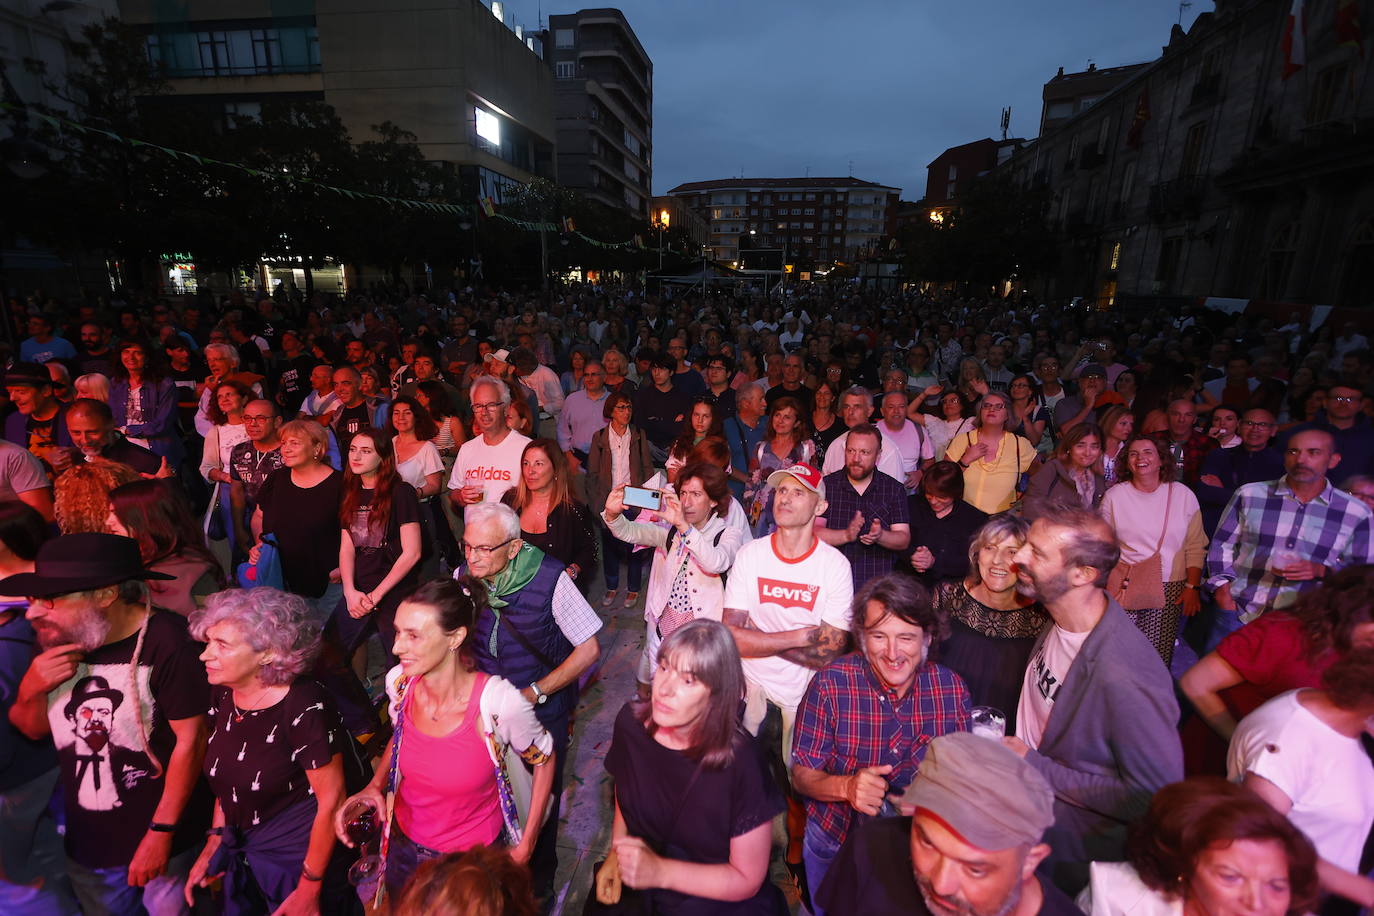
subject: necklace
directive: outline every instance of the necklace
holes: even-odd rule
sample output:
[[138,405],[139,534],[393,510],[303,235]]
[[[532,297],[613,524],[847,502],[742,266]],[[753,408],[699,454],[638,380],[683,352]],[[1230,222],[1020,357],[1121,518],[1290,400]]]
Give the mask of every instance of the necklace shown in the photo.
[[432,723],[439,721],[441,715],[445,715],[460,712],[459,705],[465,714],[467,701],[470,696],[470,686],[466,696],[459,696],[452,701],[453,709],[445,712],[443,708],[445,704],[440,704],[437,700],[433,689],[426,685],[425,690],[430,702],[429,717]]
[[260,702],[273,688],[269,686],[264,688],[248,702],[244,704],[246,709],[240,707],[235,696],[234,691],[231,690],[231,704],[233,708],[234,723],[239,723],[250,713],[259,711],[256,704]]

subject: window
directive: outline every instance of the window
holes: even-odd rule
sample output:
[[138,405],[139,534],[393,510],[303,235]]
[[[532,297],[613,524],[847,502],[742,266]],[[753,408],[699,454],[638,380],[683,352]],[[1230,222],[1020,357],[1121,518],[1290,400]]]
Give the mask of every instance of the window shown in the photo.
[[575,29],[555,29],[555,47],[561,49],[571,48],[575,46]]
[[810,216],[815,216],[815,208],[805,208],[803,211],[803,215]]
[[1105,154],[1107,146],[1111,129],[1111,118],[1104,118],[1099,128],[1096,150],[1099,155]]
[[1203,151],[1206,133],[1206,122],[1200,122],[1190,127],[1185,138],[1179,172],[1179,176],[1193,176],[1201,173],[1202,167]]
[[816,199],[816,195],[813,193],[809,193],[805,194],[805,201],[813,201]]
[[1119,240],[1112,243],[1109,259],[1109,265],[1108,269],[1111,271],[1117,271],[1119,268],[1122,244]]
[[1264,298],[1279,299],[1287,295],[1287,287],[1296,253],[1300,227],[1298,221],[1292,221],[1278,231],[1264,262],[1261,294]]
[[1174,236],[1163,241],[1156,270],[1155,281],[1156,290],[1162,293],[1172,291],[1175,287],[1184,241],[1181,236]]
[[815,226],[814,222],[805,222],[803,228],[807,230],[814,230]]
[[555,65],[555,75],[557,79],[572,79],[576,77],[576,73],[577,65],[575,61],[558,61]]
[[1133,192],[1133,187],[1137,164],[1135,160],[1128,161],[1123,170],[1121,185],[1120,189],[1119,200],[1123,205],[1128,203]]
[[1045,116],[1046,120],[1056,120],[1071,117],[1074,113],[1073,101],[1052,101],[1046,108],[1046,112]]
[[1347,65],[1342,64],[1325,68],[1319,72],[1312,83],[1306,117],[1307,125],[1319,124],[1332,120],[1336,113],[1338,103],[1342,97],[1346,83]]
[[778,201],[790,201],[790,195],[785,193],[780,193],[776,196]]

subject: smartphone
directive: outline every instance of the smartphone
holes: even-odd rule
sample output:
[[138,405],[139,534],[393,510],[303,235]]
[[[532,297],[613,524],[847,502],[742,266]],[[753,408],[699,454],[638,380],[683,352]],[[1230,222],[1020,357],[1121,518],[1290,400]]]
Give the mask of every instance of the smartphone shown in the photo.
[[661,490],[630,486],[626,486],[623,499],[625,505],[627,506],[645,509],[652,511],[660,511],[662,505]]

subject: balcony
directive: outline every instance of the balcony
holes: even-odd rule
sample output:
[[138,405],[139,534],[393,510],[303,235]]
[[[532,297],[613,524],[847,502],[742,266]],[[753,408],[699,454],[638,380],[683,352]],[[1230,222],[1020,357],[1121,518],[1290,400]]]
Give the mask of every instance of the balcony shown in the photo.
[[1147,210],[1151,218],[1155,220],[1188,216],[1195,216],[1200,210],[1207,186],[1207,177],[1203,175],[1186,175],[1176,179],[1151,185]]
[[1095,146],[1083,150],[1079,158],[1079,168],[1086,170],[1092,169],[1097,167],[1105,162],[1107,158],[1106,153]]

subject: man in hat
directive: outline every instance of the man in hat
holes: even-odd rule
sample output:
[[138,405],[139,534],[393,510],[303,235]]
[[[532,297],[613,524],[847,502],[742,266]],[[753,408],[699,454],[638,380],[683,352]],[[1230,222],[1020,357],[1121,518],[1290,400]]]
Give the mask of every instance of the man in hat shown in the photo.
[[16,362],[5,374],[5,383],[9,397],[16,409],[5,421],[4,438],[27,449],[51,469],[57,457],[57,449],[73,445],[67,426],[64,408],[54,396],[51,376],[45,367],[36,363]]
[[208,805],[192,800],[205,749],[209,692],[197,645],[190,639],[184,617],[148,606],[144,580],[172,578],[144,569],[135,540],[106,534],[85,533],[62,536],[40,546],[33,571],[0,579],[0,594],[28,596],[27,616],[42,648],[21,681],[9,719],[30,739],[49,737],[57,747],[67,821],[65,840],[69,874],[84,911],[117,914],[180,912],[179,898],[207,823]]
[[1035,873],[1050,851],[1042,836],[1053,823],[1054,794],[1048,783],[1035,769],[996,741],[964,731],[937,737],[928,745],[923,763],[897,806],[910,815],[869,819],[853,830],[816,894],[822,907],[872,916],[1076,916],[1081,912],[1065,894]]

